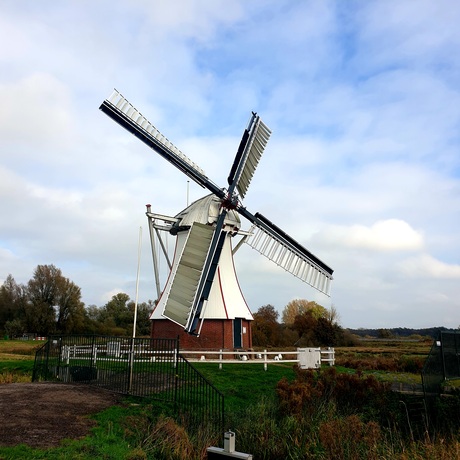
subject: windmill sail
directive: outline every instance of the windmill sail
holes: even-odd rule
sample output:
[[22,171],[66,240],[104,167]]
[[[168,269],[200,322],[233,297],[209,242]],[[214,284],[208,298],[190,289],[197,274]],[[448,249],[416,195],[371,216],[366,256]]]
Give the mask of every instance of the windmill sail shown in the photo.
[[185,155],[171,142],[151,123],[125,98],[115,89],[111,96],[101,104],[100,110],[110,117],[171,163],[201,186],[208,189],[221,198],[225,195],[218,186],[208,179],[204,171]]
[[190,229],[178,263],[173,268],[170,275],[170,278],[162,295],[167,297],[163,313],[163,316],[180,325],[186,329],[191,326],[194,316],[194,303],[199,283],[201,279],[214,232],[214,228],[210,226],[197,223],[194,223]]
[[271,134],[270,130],[255,113],[253,113],[248,127],[244,133],[228,178],[228,183],[230,186],[229,193],[233,192],[232,188],[236,187],[241,198],[244,198],[248,189],[251,180]]
[[209,248],[202,272],[199,284],[196,290],[195,298],[191,308],[192,316],[189,324],[185,329],[187,332],[199,335],[199,331],[197,328],[200,315],[206,301],[208,300],[212,285],[217,269],[225,238],[225,232],[222,231],[226,215],[225,209],[222,209],[217,221],[213,236],[209,246]]
[[245,211],[246,217],[254,223],[251,229],[251,235],[246,238],[245,242],[250,246],[284,269],[321,292],[329,296],[333,270],[318,258],[270,221],[258,212],[254,217]]

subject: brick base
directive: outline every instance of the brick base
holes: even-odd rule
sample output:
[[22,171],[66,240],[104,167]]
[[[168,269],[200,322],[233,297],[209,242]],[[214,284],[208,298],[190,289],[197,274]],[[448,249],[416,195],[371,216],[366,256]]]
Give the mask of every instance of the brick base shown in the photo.
[[[199,337],[193,336],[185,332],[182,327],[167,319],[160,320],[152,320],[151,329],[151,338],[175,338],[179,337],[181,349],[195,350],[204,349],[202,350],[234,349],[233,332],[233,320],[223,320],[209,319],[205,320]],[[242,333],[242,349],[252,348],[252,338],[251,321],[242,319],[242,327],[247,331]]]

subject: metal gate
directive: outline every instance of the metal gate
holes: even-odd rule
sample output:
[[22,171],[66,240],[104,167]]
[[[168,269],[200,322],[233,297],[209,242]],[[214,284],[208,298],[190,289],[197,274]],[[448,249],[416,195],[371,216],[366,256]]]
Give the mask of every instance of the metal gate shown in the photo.
[[426,359],[422,373],[422,380],[425,394],[429,395],[440,394],[442,383],[449,380],[460,379],[460,333],[447,331],[442,331],[438,340],[434,342],[427,359]]

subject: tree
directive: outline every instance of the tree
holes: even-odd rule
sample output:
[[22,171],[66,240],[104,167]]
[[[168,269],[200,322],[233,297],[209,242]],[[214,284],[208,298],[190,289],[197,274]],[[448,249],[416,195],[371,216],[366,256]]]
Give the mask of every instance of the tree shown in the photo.
[[103,328],[103,333],[110,335],[132,335],[133,313],[128,304],[130,300],[129,296],[124,293],[119,293],[111,297],[113,298],[100,309],[99,320]]
[[53,265],[38,265],[35,270],[33,278],[28,282],[27,291],[28,302],[25,311],[25,324],[28,332],[34,332],[40,335],[48,335],[55,331],[55,316],[56,293],[57,289],[56,286],[58,277],[62,276],[61,271]]
[[14,325],[18,326],[18,321],[21,322],[21,317],[23,317],[23,311],[26,300],[24,286],[17,284],[10,273],[0,288],[0,330],[4,330],[7,322],[11,321],[15,321]]
[[57,305],[57,310],[56,331],[63,333],[82,333],[85,329],[85,311],[83,302],[81,300],[81,289],[67,278],[62,277],[58,283],[58,289],[56,301]]
[[85,326],[84,328],[86,333],[91,334],[103,334],[102,328],[100,322],[99,323],[100,311],[101,309],[95,305],[90,305],[85,308]]
[[327,312],[325,317],[333,324],[339,324],[340,316],[335,306],[333,305],[331,305],[330,309],[326,310],[326,312]]
[[[315,302],[311,302],[297,299],[289,303],[283,311],[283,317],[286,321],[293,321],[291,322],[286,323],[287,327],[297,332],[298,338],[295,344],[306,346],[335,346],[345,340],[343,330],[338,324],[338,312],[333,305],[329,310]],[[292,315],[296,312],[300,312],[294,316],[294,321],[291,320]]]
[[280,325],[278,321],[279,314],[272,305],[267,305],[259,308],[259,309],[254,315],[254,321],[252,327],[252,332],[253,344],[257,346],[279,346],[280,338]]
[[315,331],[316,326],[318,320],[314,316],[312,310],[307,310],[295,316],[292,328],[297,331],[298,335],[298,339],[297,344],[305,346],[317,346],[316,342]]
[[[85,310],[86,329],[96,334],[114,335],[123,336],[132,336],[133,329],[135,301],[134,303],[126,293],[119,293],[111,297],[110,301],[100,308],[94,305],[88,306]],[[149,336],[150,332],[151,323],[149,318],[154,305],[152,301],[138,303],[137,308],[136,337],[143,336]]]
[[41,335],[48,335],[55,332],[65,333],[78,332],[83,332],[85,311],[84,310],[84,305],[81,301],[81,289],[68,279],[63,276],[61,270],[52,265],[38,265],[34,272],[33,278],[28,282],[27,289],[28,302],[25,308],[25,324],[29,332],[35,332]]
[[341,335],[341,329],[338,325],[333,323],[328,318],[323,317],[318,318],[314,331],[314,335],[316,340],[317,346],[325,346],[330,347],[337,345],[338,340]]
[[283,311],[282,316],[283,323],[289,326],[294,324],[295,319],[297,315],[300,315],[308,311],[310,311],[315,319],[328,315],[328,310],[324,307],[320,305],[313,301],[309,301],[304,299],[296,299],[289,302],[286,306]]
[[10,338],[19,337],[25,332],[24,327],[21,320],[18,318],[11,320],[5,322],[4,328],[5,334],[9,336]]
[[[149,336],[151,327],[150,315],[153,309],[154,305],[153,301],[151,299],[147,302],[138,303],[137,309],[136,336]],[[131,311],[132,310],[134,316],[134,309],[135,303],[131,302],[129,305]],[[130,336],[132,333],[131,329]]]
[[381,339],[387,339],[393,337],[393,335],[391,331],[383,328],[378,330],[377,337]]

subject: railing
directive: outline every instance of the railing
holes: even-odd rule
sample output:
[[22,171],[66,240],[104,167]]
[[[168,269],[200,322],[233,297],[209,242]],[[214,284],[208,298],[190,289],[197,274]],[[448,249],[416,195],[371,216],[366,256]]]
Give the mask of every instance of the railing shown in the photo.
[[439,338],[433,344],[424,365],[422,372],[422,379],[425,395],[435,395],[440,393],[442,389],[442,385],[445,381],[460,379],[460,332],[441,331]]
[[185,413],[181,410],[181,416],[186,418],[195,426],[199,425],[201,421],[207,421],[212,422],[214,426],[218,426],[224,428],[224,397],[222,393],[198,371],[192,366],[186,358],[179,354],[177,358],[175,400],[178,405],[179,409],[183,407],[194,407],[193,411],[189,411]]
[[296,363],[300,365],[302,362],[301,355],[307,353],[314,353],[318,358],[310,365],[304,368],[317,368],[324,364],[331,366],[335,365],[335,352],[334,348],[328,348],[324,349],[316,348],[300,348],[294,351],[269,351],[265,350],[257,352],[253,351],[245,351],[239,350],[235,351],[215,350],[180,350],[181,355],[186,356],[190,362],[203,362],[218,363],[220,370],[226,364],[234,363],[243,364],[263,364],[265,372],[269,364],[290,363]]
[[124,394],[142,397],[150,397],[174,404],[179,416],[195,421],[197,425],[210,422],[219,424],[219,430],[223,430],[224,410],[224,396],[184,358],[179,355],[179,341],[174,339],[152,339],[88,336],[70,336],[68,337],[52,337],[36,352],[33,376],[33,381],[60,381],[66,383],[82,383],[89,384]]

